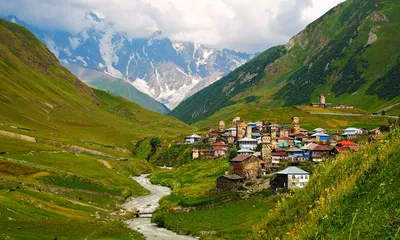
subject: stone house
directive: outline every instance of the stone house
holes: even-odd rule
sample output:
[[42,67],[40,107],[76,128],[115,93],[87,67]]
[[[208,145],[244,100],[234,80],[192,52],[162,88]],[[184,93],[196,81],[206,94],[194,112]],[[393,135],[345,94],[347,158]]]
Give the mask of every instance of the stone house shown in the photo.
[[231,191],[234,190],[238,189],[239,187],[243,185],[244,181],[243,177],[239,176],[235,174],[229,175],[226,174],[226,175],[218,177],[216,181],[216,188],[217,192]]
[[215,151],[213,149],[209,149],[193,148],[192,153],[192,159],[196,159],[203,158],[203,159],[210,158],[214,158],[215,156]]
[[237,175],[241,177],[246,181],[250,180],[256,180],[256,179],[261,177],[262,175],[262,171],[260,163],[261,160],[257,157],[253,155],[240,155],[230,160],[231,173]]

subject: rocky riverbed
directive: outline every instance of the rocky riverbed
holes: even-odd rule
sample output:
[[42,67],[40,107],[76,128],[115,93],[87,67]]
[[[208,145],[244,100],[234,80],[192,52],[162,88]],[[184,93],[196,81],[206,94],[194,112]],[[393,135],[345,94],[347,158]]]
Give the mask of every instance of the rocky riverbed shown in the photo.
[[148,178],[148,174],[132,178],[136,181],[142,186],[150,191],[149,195],[139,197],[130,199],[125,205],[124,203],[124,208],[131,211],[134,210],[139,210],[140,213],[148,213],[137,218],[126,221],[130,228],[143,234],[146,240],[152,240],[193,240],[197,238],[177,234],[164,228],[160,228],[155,224],[151,222],[151,218],[152,214],[159,206],[159,200],[163,197],[168,195],[172,192],[169,188],[157,185],[153,185]]

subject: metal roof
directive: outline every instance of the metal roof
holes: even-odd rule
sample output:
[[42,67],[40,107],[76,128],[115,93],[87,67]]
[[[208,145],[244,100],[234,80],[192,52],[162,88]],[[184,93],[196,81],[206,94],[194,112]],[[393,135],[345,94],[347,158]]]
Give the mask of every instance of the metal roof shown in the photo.
[[247,149],[241,149],[236,152],[240,153],[254,153],[254,151]]
[[244,137],[246,138],[243,138],[239,140],[238,141],[238,142],[242,142],[247,141],[257,142],[257,140],[250,138]]
[[311,137],[322,136],[329,137],[329,135],[321,132],[318,132],[316,133],[310,136],[313,136]]
[[251,157],[251,155],[241,155],[239,156],[238,156],[230,160],[230,162],[241,162]]
[[230,174],[232,175],[224,175],[223,177],[233,180],[239,180],[244,178],[242,177],[241,177],[235,174]]
[[202,137],[196,134],[194,134],[187,137],[188,138],[200,138]]
[[289,167],[281,171],[277,172],[277,174],[294,175],[309,175],[309,173],[299,168],[292,166],[290,167]]

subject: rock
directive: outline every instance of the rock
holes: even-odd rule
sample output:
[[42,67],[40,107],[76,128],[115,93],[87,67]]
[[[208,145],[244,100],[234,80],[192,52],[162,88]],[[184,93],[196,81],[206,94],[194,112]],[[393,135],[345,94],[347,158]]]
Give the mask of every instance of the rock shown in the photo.
[[370,32],[369,35],[368,42],[367,40],[367,45],[370,45],[374,42],[378,40],[378,39],[377,35],[373,32]]

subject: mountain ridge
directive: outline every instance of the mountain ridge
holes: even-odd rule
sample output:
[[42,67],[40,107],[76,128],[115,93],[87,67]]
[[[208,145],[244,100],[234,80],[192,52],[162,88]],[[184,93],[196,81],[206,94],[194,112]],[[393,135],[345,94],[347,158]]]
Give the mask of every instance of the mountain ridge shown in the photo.
[[113,24],[104,19],[98,17],[95,13],[88,11],[84,20],[88,27],[75,34],[62,31],[43,31],[20,20],[16,16],[10,15],[5,19],[16,22],[26,27],[36,34],[56,55],[60,60],[70,64],[77,64],[82,67],[105,72],[115,77],[128,80],[139,90],[166,105],[171,109],[184,99],[195,92],[212,83],[252,58],[255,54],[248,54],[226,49],[220,50],[214,49],[197,43],[174,41],[162,37],[161,32],[157,31],[150,38],[129,38],[126,33],[117,31]]
[[[240,103],[244,103],[265,109],[273,107],[289,106],[307,104],[317,101],[320,94],[325,94],[327,101],[336,104],[346,104],[369,111],[375,111],[394,104],[400,101],[400,92],[397,87],[399,54],[392,50],[400,46],[396,29],[400,26],[400,21],[395,11],[400,9],[399,3],[395,1],[388,1],[382,2],[375,0],[362,1],[358,0],[349,0],[340,4],[309,25],[286,44],[269,49],[222,79],[227,87],[220,87],[217,91],[218,82],[206,88],[184,101],[172,111],[171,115],[189,123],[193,123],[205,119],[223,108]],[[259,64],[263,57],[273,53],[277,48],[282,49],[283,54],[269,64]],[[260,72],[254,77],[254,71],[246,69],[251,65],[253,70],[259,68]],[[226,99],[222,101],[216,101],[220,95],[226,95]],[[243,83],[250,80],[251,84],[243,85]],[[230,91],[235,91],[235,94],[226,94]],[[196,114],[200,108],[202,115]],[[211,107],[212,102],[216,103]]]

